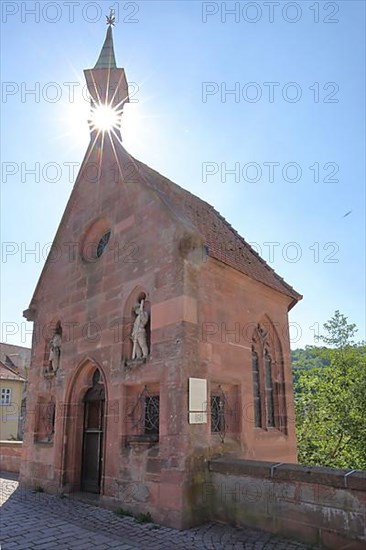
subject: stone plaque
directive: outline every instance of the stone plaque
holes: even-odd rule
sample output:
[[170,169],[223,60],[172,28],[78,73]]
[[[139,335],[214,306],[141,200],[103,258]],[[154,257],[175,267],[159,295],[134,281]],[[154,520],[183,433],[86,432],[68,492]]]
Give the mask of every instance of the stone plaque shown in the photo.
[[189,424],[203,424],[207,423],[207,379],[189,378]]

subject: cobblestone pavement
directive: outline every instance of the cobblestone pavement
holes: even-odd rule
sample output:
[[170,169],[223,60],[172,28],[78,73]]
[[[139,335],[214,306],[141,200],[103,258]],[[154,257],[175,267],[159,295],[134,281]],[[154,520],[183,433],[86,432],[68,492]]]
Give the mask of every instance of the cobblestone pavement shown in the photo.
[[114,550],[132,550],[139,549],[160,550],[223,549],[231,550],[244,549],[257,550],[261,549],[298,550],[311,548],[309,546],[276,537],[266,533],[249,529],[240,529],[226,525],[211,523],[192,529],[181,531],[152,524],[140,524],[130,517],[121,517],[108,510],[81,502],[69,497],[62,498],[56,495],[50,495],[20,488],[14,477],[5,474],[0,480],[1,524],[1,550]]

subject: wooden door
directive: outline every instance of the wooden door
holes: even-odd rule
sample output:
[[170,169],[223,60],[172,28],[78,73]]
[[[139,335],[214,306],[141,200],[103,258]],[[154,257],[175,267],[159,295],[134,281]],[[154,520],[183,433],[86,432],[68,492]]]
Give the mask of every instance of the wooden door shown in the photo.
[[98,379],[94,385],[86,394],[84,400],[84,418],[83,441],[82,468],[82,472],[81,487],[83,491],[96,493],[100,493],[101,480],[103,464],[104,407],[105,405],[104,388]]

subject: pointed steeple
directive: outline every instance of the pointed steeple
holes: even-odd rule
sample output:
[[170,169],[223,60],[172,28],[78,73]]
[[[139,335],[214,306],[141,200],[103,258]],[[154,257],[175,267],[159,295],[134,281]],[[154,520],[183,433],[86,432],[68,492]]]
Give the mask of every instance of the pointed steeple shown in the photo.
[[[129,102],[128,85],[124,69],[117,67],[115,57],[113,41],[112,28],[115,22],[114,12],[112,9],[110,14],[107,18],[107,23],[108,27],[106,37],[103,46],[96,64],[94,68],[84,70],[87,85],[91,98],[92,113],[100,107],[107,107],[115,111],[115,115],[118,120],[116,132],[119,132],[119,124],[123,109],[124,104]],[[91,134],[93,134],[95,127],[90,120]]]
[[113,41],[112,30],[112,26],[110,23],[107,30],[106,38],[96,64],[94,68],[97,69],[113,69],[117,68],[115,57]]

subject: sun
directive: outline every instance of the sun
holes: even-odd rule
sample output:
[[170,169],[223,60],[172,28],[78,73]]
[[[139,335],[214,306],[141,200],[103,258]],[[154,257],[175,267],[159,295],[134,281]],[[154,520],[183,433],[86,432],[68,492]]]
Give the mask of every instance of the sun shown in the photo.
[[92,110],[91,115],[91,123],[94,128],[102,132],[111,132],[114,128],[119,128],[120,124],[120,118],[121,112],[109,105],[101,104],[95,106]]

